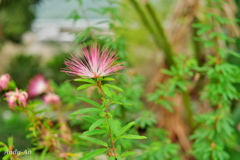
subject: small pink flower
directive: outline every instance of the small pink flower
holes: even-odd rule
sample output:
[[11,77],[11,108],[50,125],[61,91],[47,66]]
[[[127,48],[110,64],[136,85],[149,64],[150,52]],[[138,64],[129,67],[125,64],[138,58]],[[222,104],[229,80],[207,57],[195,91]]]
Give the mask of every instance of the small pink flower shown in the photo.
[[10,80],[10,75],[8,74],[4,74],[0,76],[0,91],[7,88]]
[[41,75],[37,75],[32,79],[31,79],[29,84],[28,87],[28,93],[30,97],[35,97],[47,92],[49,89],[49,82],[44,78],[45,77]]
[[67,66],[67,69],[62,71],[68,73],[75,76],[80,76],[88,78],[95,78],[115,74],[119,71],[125,68],[122,63],[115,63],[118,58],[117,59],[116,54],[115,52],[111,54],[111,51],[107,49],[101,51],[99,47],[95,44],[89,47],[89,49],[86,47],[82,49],[83,53],[83,57],[80,58],[75,56],[71,54],[71,55],[70,59],[65,61],[65,65]]
[[49,93],[45,95],[44,94],[43,99],[44,103],[49,104],[60,104],[60,100],[59,96],[53,93]]
[[26,102],[28,98],[28,96],[27,92],[23,91],[19,91],[17,88],[15,92],[13,91],[7,92],[6,95],[7,101],[9,105],[13,110],[15,106],[18,106],[23,105],[25,107],[27,103]]

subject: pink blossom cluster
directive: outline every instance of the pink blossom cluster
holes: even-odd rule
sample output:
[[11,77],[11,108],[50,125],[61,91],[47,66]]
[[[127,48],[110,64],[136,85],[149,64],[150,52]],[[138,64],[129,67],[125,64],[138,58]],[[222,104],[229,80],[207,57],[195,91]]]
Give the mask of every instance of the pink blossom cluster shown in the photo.
[[61,102],[59,96],[51,92],[51,88],[48,80],[45,79],[44,76],[39,74],[40,75],[36,75],[32,80],[31,78],[28,88],[28,93],[31,98],[37,97],[38,96],[42,96],[43,102],[46,104],[60,104]]
[[27,103],[28,96],[27,92],[23,91],[19,91],[17,88],[16,91],[11,91],[6,93],[6,95],[7,101],[9,105],[13,110],[15,106],[21,106],[21,105],[25,107]]
[[[24,91],[19,91],[17,87],[15,91],[10,91],[5,94],[7,101],[9,105],[13,110],[15,106],[23,106],[25,107],[27,103],[28,95],[28,93]],[[0,91],[1,91],[8,88],[8,85],[10,81],[10,75],[8,74],[4,74],[0,76]]]
[[10,75],[8,74],[4,74],[0,76],[0,91],[1,91],[8,88],[8,85],[10,81]]
[[[15,106],[22,106],[26,107],[28,98],[33,98],[38,96],[42,96],[42,99],[44,103],[49,104],[60,104],[61,102],[59,96],[51,92],[49,81],[48,81],[41,75],[37,75],[32,79],[31,79],[28,87],[27,92],[19,90],[17,87],[15,91],[10,91],[5,94],[7,101],[10,107],[10,108],[14,109]],[[10,75],[8,74],[4,74],[0,76],[0,91],[1,91],[8,88],[8,85],[10,81]]]
[[84,77],[87,78],[93,78],[102,77],[114,74],[117,74],[117,72],[125,68],[122,63],[116,63],[117,57],[116,58],[116,53],[111,53],[111,50],[106,49],[102,50],[101,50],[99,46],[98,47],[96,43],[95,44],[89,47],[89,48],[85,47],[82,49],[83,55],[83,57],[79,57],[72,55],[71,55],[70,59],[65,61],[65,65],[68,67],[66,69],[62,71],[67,73],[71,75]]

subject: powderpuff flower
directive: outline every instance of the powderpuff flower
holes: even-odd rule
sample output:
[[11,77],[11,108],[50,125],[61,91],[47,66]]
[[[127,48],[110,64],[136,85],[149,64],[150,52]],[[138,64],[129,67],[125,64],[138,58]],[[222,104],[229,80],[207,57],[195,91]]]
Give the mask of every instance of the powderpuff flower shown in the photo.
[[71,75],[84,77],[87,78],[94,78],[101,77],[114,74],[117,74],[117,72],[125,68],[122,63],[115,63],[118,58],[116,56],[116,52],[115,52],[111,54],[111,51],[107,49],[101,50],[100,49],[96,44],[93,45],[89,47],[90,48],[85,47],[82,49],[83,55],[83,57],[78,57],[71,54],[71,58],[65,61],[65,65],[67,66],[67,69],[63,70],[62,71],[67,73]]
[[8,74],[4,74],[0,76],[0,91],[7,88],[10,80],[10,75]]
[[44,98],[42,98],[45,104],[60,104],[60,100],[59,96],[53,93],[47,93],[47,94],[42,97]]
[[30,97],[35,97],[47,92],[49,89],[50,88],[49,83],[44,77],[45,76],[38,74],[40,75],[37,75],[33,78],[30,80],[27,91]]
[[23,91],[19,91],[17,88],[15,92],[13,91],[7,92],[6,95],[7,101],[9,105],[13,110],[15,106],[19,106],[23,105],[25,107],[27,103],[28,96],[27,92]]

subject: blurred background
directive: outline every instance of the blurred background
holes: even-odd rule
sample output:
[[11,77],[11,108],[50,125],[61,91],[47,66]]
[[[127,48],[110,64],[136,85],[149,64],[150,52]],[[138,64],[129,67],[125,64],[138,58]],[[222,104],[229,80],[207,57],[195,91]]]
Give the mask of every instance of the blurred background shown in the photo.
[[[151,155],[153,160],[174,160],[178,158],[185,160],[195,159],[191,154],[191,147],[192,141],[188,137],[193,131],[189,120],[183,110],[183,105],[179,105],[172,113],[170,107],[159,107],[150,100],[155,98],[147,95],[154,92],[158,84],[166,81],[169,77],[158,71],[162,69],[169,69],[174,59],[168,56],[175,53],[189,57],[195,56],[199,65],[203,65],[207,61],[203,58],[213,50],[206,50],[194,40],[198,35],[196,29],[193,24],[207,21],[203,14],[211,7],[206,5],[204,0],[120,0],[116,1],[108,0],[0,0],[0,75],[8,73],[19,89],[26,90],[30,81],[35,75],[40,74],[52,83],[54,90],[61,98],[66,113],[65,117],[71,129],[80,132],[87,128],[83,122],[69,119],[68,115],[70,111],[74,110],[74,105],[82,103],[73,98],[79,95],[89,95],[98,98],[91,90],[78,94],[75,88],[78,84],[68,81],[74,78],[59,71],[65,67],[63,60],[69,57],[69,53],[78,54],[82,44],[88,44],[93,41],[98,41],[102,46],[106,45],[110,48],[117,51],[121,61],[125,62],[127,68],[122,76],[117,77],[119,85],[125,89],[125,98],[136,107],[119,109],[116,113],[120,121],[127,122],[131,120],[137,120],[136,131],[151,137],[144,147],[149,149],[144,156],[135,158],[139,160],[150,160]],[[7,137],[14,136],[14,146],[19,150],[24,150],[32,146],[31,139],[27,138],[29,122],[24,115],[10,109],[4,99],[5,92],[1,92],[0,107],[0,141],[7,142]],[[229,145],[225,148],[231,156],[230,160],[238,160],[240,156],[240,117],[239,100],[234,100],[231,109],[231,118],[234,122],[235,133],[232,141],[238,143],[233,147]],[[220,12],[227,18],[240,18],[240,0],[226,0]],[[236,44],[231,46],[236,52],[240,52],[239,25],[239,20],[226,28],[226,35],[236,40]],[[206,104],[200,104],[198,92],[190,89],[193,85],[188,87],[194,113],[208,111]],[[240,59],[233,56],[228,56],[227,60],[230,64],[239,65]],[[134,148],[134,142],[123,142],[125,149]],[[176,98],[171,101],[177,104],[184,103]],[[165,153],[160,149],[168,146],[170,151]],[[195,84],[195,75],[187,79]],[[184,64],[186,59],[173,56]],[[240,91],[240,84],[235,84],[236,88]],[[84,148],[88,144],[84,144],[78,148]],[[147,8],[149,3],[153,8]],[[35,100],[41,100],[38,96]],[[151,22],[149,17],[153,17]],[[69,93],[64,92],[69,89]],[[151,148],[155,152],[150,152]]]

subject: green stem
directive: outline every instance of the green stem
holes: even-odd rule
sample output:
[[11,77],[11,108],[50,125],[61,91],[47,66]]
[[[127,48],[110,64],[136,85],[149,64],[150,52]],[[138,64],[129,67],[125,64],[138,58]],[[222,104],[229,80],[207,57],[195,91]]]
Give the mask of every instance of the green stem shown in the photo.
[[163,50],[165,54],[167,63],[169,66],[172,65],[176,65],[173,59],[174,53],[171,46],[169,41],[166,35],[162,26],[162,25],[158,19],[156,15],[156,13],[155,13],[153,8],[149,2],[147,2],[145,6],[153,21],[155,26],[156,26],[158,34],[156,35],[160,36],[158,38],[162,40],[162,44],[161,47]]
[[[109,136],[111,140],[112,145],[111,152],[113,152],[113,154],[116,158],[117,154],[116,151],[115,142],[113,138],[113,133],[111,128],[109,125],[109,132],[110,130]],[[105,96],[102,89],[102,85],[101,81],[98,81],[97,79],[97,87],[99,88],[101,96],[102,96],[102,100],[105,101]],[[105,108],[106,116],[106,118],[109,119],[108,112],[109,112],[107,103],[105,106],[106,110]]]
[[168,41],[166,36],[163,31],[163,29],[160,24],[157,20],[155,14],[150,6],[147,7],[148,11],[152,17],[155,17],[152,19],[155,19],[155,25],[158,24],[157,27],[161,29],[156,34],[154,28],[149,24],[151,24],[138,3],[137,4],[136,0],[131,0],[128,2],[130,2],[137,12],[142,21],[143,25],[145,25],[145,26],[148,30],[152,36],[155,43],[158,48],[164,51],[164,52],[168,67],[169,67],[172,65],[176,65],[173,59],[173,55],[174,55],[169,42]]

